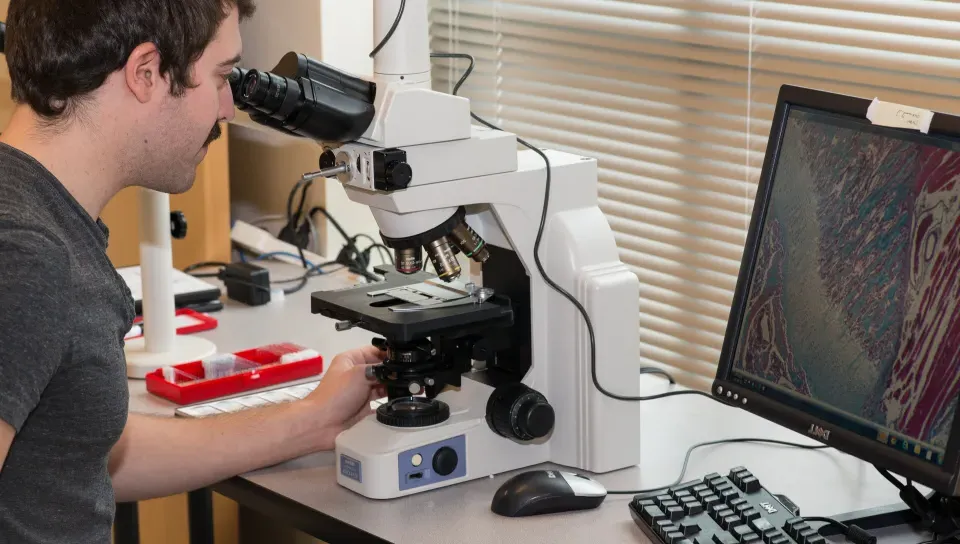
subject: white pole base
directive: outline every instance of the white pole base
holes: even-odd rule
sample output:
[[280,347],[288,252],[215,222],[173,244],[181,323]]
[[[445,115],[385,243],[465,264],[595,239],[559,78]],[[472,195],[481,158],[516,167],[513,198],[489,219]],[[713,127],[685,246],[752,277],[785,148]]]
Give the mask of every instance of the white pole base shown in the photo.
[[145,339],[141,337],[126,342],[125,349],[128,378],[143,379],[150,373],[162,367],[177,365],[201,359],[216,353],[216,345],[211,341],[201,338],[182,335],[177,335],[169,351],[156,353],[147,351]]

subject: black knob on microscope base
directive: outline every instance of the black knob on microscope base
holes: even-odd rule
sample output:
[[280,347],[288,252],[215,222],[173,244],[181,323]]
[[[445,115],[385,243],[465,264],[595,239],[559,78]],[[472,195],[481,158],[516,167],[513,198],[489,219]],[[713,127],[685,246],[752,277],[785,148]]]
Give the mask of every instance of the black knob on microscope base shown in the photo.
[[458,455],[454,449],[445,446],[438,449],[433,458],[432,465],[434,471],[441,476],[446,476],[454,472],[458,464]]
[[521,383],[514,383],[498,387],[487,401],[487,421],[493,431],[502,436],[523,441],[529,441],[547,436],[553,429],[555,422],[555,412],[543,395]]

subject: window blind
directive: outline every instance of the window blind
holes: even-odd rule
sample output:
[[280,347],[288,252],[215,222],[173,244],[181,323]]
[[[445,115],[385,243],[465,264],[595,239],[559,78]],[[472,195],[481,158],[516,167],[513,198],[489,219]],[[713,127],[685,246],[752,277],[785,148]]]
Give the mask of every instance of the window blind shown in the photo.
[[[474,112],[536,144],[595,157],[599,165],[601,207],[614,230],[623,261],[638,275],[641,284],[639,326],[642,365],[668,368],[683,384],[704,389],[715,376],[779,86],[793,84],[953,112],[960,108],[960,4],[939,1],[863,0],[778,1],[718,0],[431,0],[431,45],[434,52],[470,53],[477,60],[474,72],[459,93],[472,99]],[[467,66],[465,61],[435,59],[434,87],[449,92]]]

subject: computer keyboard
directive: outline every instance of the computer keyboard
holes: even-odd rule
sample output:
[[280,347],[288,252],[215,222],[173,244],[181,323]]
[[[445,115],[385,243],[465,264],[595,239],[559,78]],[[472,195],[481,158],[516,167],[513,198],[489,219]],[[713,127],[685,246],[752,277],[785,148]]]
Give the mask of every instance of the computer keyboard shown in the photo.
[[679,544],[825,544],[826,540],[799,516],[799,510],[787,497],[772,494],[761,485],[759,480],[743,467],[736,467],[726,477],[713,472],[700,480],[691,481],[660,491],[635,495],[629,506],[632,517],[642,530],[654,543]]

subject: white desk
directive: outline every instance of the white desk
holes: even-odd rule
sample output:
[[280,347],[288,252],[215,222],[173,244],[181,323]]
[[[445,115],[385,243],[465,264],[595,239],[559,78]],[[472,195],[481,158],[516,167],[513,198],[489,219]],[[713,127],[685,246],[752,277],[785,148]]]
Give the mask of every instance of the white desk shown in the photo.
[[[375,502],[337,485],[333,452],[317,454],[234,478],[213,488],[217,491],[331,543],[342,541],[460,543],[522,542],[531,544],[565,542],[647,542],[626,510],[630,495],[611,495],[597,511],[513,519],[497,516],[488,509],[495,490],[514,473],[509,473],[393,500]],[[788,495],[806,516],[828,516],[900,502],[896,490],[869,465],[832,450],[814,451],[775,446],[738,444],[703,447],[692,455],[686,479],[699,478],[711,472],[727,473],[733,466],[747,466],[771,492]],[[640,489],[669,484],[679,473],[686,449],[696,443],[723,438],[758,437],[810,443],[806,438],[737,409],[730,408],[701,397],[683,396],[647,402],[640,421],[623,421],[624,432],[643,432],[642,460],[639,467],[595,477],[609,489]],[[350,275],[338,273],[313,279],[305,289],[282,300],[255,309],[226,300],[224,310],[216,315],[220,327],[202,335],[216,343],[220,351],[234,351],[274,342],[296,342],[319,351],[327,361],[340,352],[369,342],[374,335],[361,329],[335,332],[332,320],[310,313],[310,292],[347,285]],[[147,394],[142,381],[130,380],[131,412],[173,416],[175,405]],[[893,530],[883,542],[919,542],[927,538],[906,530]],[[277,275],[295,274],[296,269],[283,265],[270,265]]]

